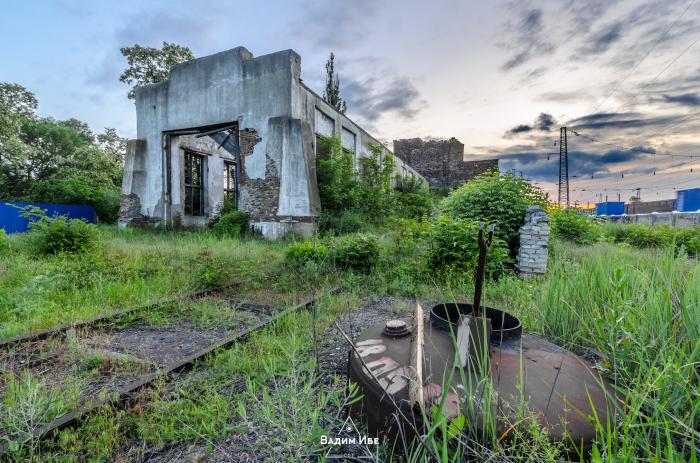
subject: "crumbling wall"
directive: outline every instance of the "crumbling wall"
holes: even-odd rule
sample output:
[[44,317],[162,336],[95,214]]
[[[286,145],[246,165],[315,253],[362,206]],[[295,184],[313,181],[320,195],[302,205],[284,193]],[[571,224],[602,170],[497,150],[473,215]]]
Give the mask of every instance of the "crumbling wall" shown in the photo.
[[498,170],[498,160],[464,161],[464,145],[454,137],[448,140],[430,139],[425,140],[418,138],[397,140],[393,141],[395,155],[419,172],[428,181],[430,188],[457,188],[467,181],[490,170]]
[[550,219],[545,210],[539,206],[531,206],[527,208],[525,215],[525,223],[520,229],[520,246],[517,258],[517,267],[520,273],[521,277],[532,275],[540,275],[546,273],[548,254],[548,244],[550,232],[549,223]]
[[613,216],[601,216],[600,218],[610,222],[629,224],[654,225],[670,225],[676,227],[690,227],[700,225],[700,212],[669,212],[665,213],[660,213],[640,214]]

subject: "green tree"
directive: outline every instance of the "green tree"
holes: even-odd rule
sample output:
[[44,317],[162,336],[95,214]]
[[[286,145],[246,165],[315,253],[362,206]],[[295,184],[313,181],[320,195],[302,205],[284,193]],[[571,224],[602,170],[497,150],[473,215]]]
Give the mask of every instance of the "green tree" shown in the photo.
[[106,127],[103,133],[97,135],[96,137],[97,145],[104,151],[110,154],[114,160],[120,164],[123,164],[126,151],[127,139],[119,136],[116,130],[117,129]]
[[2,82],[0,86],[0,200],[10,199],[14,191],[25,188],[27,179],[23,174],[24,167],[30,157],[31,149],[20,137],[22,125],[36,118],[35,113],[38,103],[33,93],[22,86],[17,84]]
[[117,135],[116,130],[107,128],[104,133],[95,136],[87,124],[74,118],[63,121],[57,121],[51,118],[40,118],[35,115],[37,100],[31,92],[17,84],[0,83],[0,200],[28,200],[41,202],[92,205],[102,221],[114,221],[119,205],[119,192],[122,175],[122,159],[126,141]]
[[323,99],[343,114],[346,112],[346,103],[340,96],[340,85],[338,75],[335,71],[334,66],[334,54],[331,52],[330,56],[325,66],[326,70],[326,82]]
[[131,47],[120,48],[121,53],[127,60],[128,66],[121,74],[119,80],[131,86],[128,96],[129,100],[135,98],[134,87],[142,85],[161,82],[167,79],[171,68],[177,64],[194,59],[192,51],[187,47],[178,45],[173,43],[163,42],[161,49],[150,47],[144,47],[138,44]]

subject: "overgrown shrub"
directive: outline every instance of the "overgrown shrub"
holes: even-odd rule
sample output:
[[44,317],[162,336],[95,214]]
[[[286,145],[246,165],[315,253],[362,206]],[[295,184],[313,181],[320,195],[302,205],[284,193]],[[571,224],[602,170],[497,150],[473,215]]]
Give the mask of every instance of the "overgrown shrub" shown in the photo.
[[691,255],[700,257],[700,226],[692,226],[694,227],[679,228],[676,232],[676,246],[678,247],[683,246],[688,252]]
[[606,236],[610,241],[617,243],[625,243],[639,248],[664,247],[674,245],[677,250],[682,247],[686,249],[688,253],[695,256],[700,255],[700,227],[675,228],[669,225],[656,225],[652,226],[636,224],[607,224],[603,229]]
[[339,137],[321,138],[316,163],[317,179],[322,210],[320,224],[322,230],[338,233],[351,233],[366,229],[368,225],[383,224],[389,216],[397,216],[420,217],[430,210],[432,205],[429,191],[425,188],[420,188],[420,180],[416,185],[402,182],[401,187],[404,191],[400,193],[392,187],[392,176],[395,166],[394,158],[387,153],[382,145],[371,143],[367,145],[369,155],[358,158],[359,176],[354,170],[352,153],[343,149]]
[[564,209],[562,210],[557,210],[551,213],[551,220],[550,224],[553,235],[565,240],[580,244],[591,244],[596,241],[600,234],[598,226],[591,218],[582,214],[574,209]]
[[250,227],[249,220],[250,219],[249,214],[241,211],[233,210],[221,214],[216,222],[211,227],[213,232],[220,236],[235,238],[240,236],[248,232]]
[[31,197],[31,201],[62,204],[88,205],[93,207],[100,221],[106,223],[112,223],[117,220],[120,203],[120,193],[119,188],[102,180],[99,176],[95,178],[76,174],[71,174],[64,177],[56,177],[35,183]]
[[370,226],[366,216],[359,212],[353,210],[341,211],[338,212],[322,210],[319,219],[319,229],[336,234],[344,234],[360,232],[367,230]]
[[353,161],[352,154],[343,150],[339,137],[323,137],[319,139],[320,146],[316,161],[316,173],[320,199],[323,210],[330,212],[336,212],[353,209],[358,205],[357,181],[353,169]]
[[[426,255],[429,266],[432,272],[438,274],[460,272],[473,272],[476,268],[478,260],[478,236],[479,224],[467,220],[453,219],[443,215],[436,222],[428,233],[427,237],[429,248]],[[486,274],[489,278],[496,279],[506,272],[510,261],[508,247],[504,241],[494,236],[492,243],[487,255]]]
[[302,267],[310,262],[321,263],[327,261],[330,254],[328,248],[325,244],[319,242],[301,241],[290,244],[285,255],[285,260],[291,265],[295,267]]
[[465,219],[496,224],[496,235],[507,243],[510,250],[511,256],[516,256],[519,244],[519,229],[524,223],[524,214],[527,207],[533,205],[548,206],[548,201],[546,193],[526,180],[509,173],[501,175],[497,172],[491,172],[482,175],[468,182],[453,192],[441,202],[440,207],[445,214],[454,219]]
[[428,215],[431,211],[433,207],[433,197],[428,187],[419,178],[410,176],[405,178],[397,177],[394,194],[396,202],[397,211],[400,216],[410,218],[419,218]]
[[379,245],[377,239],[371,235],[360,234],[356,235],[350,235],[338,238],[333,243],[332,253],[335,264],[343,268],[348,268],[363,272],[368,272],[373,269],[378,260],[379,254]]
[[382,144],[370,143],[367,145],[369,156],[359,158],[360,172],[358,186],[359,210],[376,223],[381,223],[388,217],[397,213],[394,193],[391,182],[395,164],[392,156],[384,151]]
[[29,244],[32,251],[38,254],[55,254],[63,252],[77,254],[91,251],[96,247],[99,237],[99,232],[96,226],[79,219],[70,219],[66,216],[60,216],[50,217],[45,215],[45,211],[35,207],[30,207],[22,214],[30,219],[29,228]]

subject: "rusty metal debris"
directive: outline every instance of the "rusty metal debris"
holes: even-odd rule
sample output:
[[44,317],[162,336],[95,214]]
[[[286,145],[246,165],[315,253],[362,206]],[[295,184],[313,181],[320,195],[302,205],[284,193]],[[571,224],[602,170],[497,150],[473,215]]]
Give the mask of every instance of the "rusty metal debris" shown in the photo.
[[422,308],[416,303],[412,324],[412,336],[397,337],[387,333],[386,324],[398,325],[395,320],[370,327],[357,338],[352,350],[348,367],[348,378],[359,385],[362,398],[351,407],[351,412],[356,418],[365,422],[371,435],[382,434],[395,439],[400,436],[413,438],[422,433],[423,417],[432,415],[424,412],[443,405],[442,412],[450,421],[459,417],[474,438],[482,438],[489,432],[505,438],[516,430],[524,412],[532,415],[548,433],[551,440],[564,442],[570,453],[582,453],[589,448],[596,435],[596,424],[608,425],[615,416],[617,406],[615,393],[610,383],[589,363],[571,352],[540,337],[523,333],[520,320],[511,314],[495,308],[481,306],[481,287],[483,283],[486,253],[493,234],[493,227],[489,229],[488,238],[483,238],[483,224],[479,232],[480,259],[475,280],[475,305],[460,303],[444,303],[435,305],[430,311],[428,322],[423,327],[424,317]]

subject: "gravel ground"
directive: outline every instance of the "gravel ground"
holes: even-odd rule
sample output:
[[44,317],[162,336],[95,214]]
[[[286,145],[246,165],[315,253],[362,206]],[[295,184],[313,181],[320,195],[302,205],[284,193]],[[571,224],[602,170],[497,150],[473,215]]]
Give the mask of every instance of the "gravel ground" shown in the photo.
[[[275,462],[280,461],[275,454],[275,450],[265,440],[265,436],[251,432],[233,433],[228,434],[226,439],[213,442],[183,443],[161,448],[143,449],[137,441],[117,457],[119,461],[159,463],[171,462],[184,463],[243,463],[265,461]],[[337,318],[338,324],[347,335],[353,338],[371,325],[411,314],[411,300],[389,297],[367,300],[357,308]],[[329,329],[319,335],[319,369],[321,374],[320,387],[325,387],[330,384],[334,375],[345,376],[347,371],[347,361],[350,345],[333,324]],[[357,461],[363,460],[336,458],[340,452],[359,456],[364,454],[367,449],[346,446],[332,450],[332,462]],[[333,430],[334,434],[341,437],[349,434],[340,422]],[[319,461],[318,457],[300,457],[298,461]],[[328,410],[328,412],[335,414],[337,410]]]

